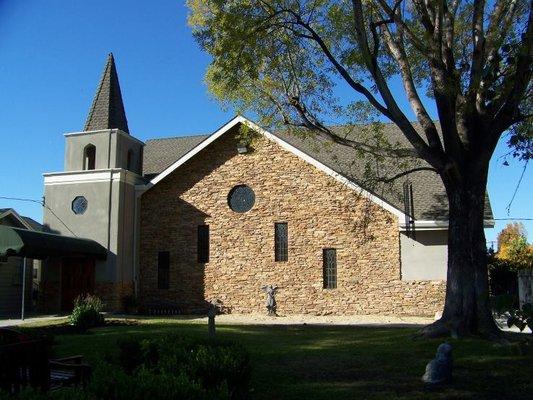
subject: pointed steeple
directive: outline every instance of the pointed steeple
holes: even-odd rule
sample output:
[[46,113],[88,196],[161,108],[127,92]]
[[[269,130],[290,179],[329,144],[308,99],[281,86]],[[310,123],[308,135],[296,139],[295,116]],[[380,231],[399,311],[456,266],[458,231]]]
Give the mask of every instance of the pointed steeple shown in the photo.
[[119,82],[114,60],[111,52],[108,56],[105,68],[85,124],[84,131],[100,130],[107,129],[119,129],[127,133],[129,133]]

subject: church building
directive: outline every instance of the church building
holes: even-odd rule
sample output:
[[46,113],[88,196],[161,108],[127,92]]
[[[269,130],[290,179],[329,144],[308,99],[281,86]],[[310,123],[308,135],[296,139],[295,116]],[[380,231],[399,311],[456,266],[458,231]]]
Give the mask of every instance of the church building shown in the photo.
[[[298,137],[285,132],[268,132],[242,116],[237,116],[209,135],[185,136],[141,141],[130,134],[113,56],[110,53],[83,131],[65,134],[65,171],[44,174],[44,226],[48,232],[95,240],[107,250],[106,259],[78,257],[48,259],[42,269],[42,305],[47,312],[69,311],[76,296],[91,292],[101,297],[110,311],[121,311],[128,304],[136,303],[141,311],[184,314],[204,312],[209,301],[218,300],[226,312],[240,313],[265,312],[264,285],[277,286],[277,310],[279,315],[296,314],[338,315],[359,314],[433,315],[442,309],[446,280],[447,244],[447,200],[440,178],[430,171],[420,171],[395,184],[398,191],[372,190],[364,184],[363,169],[355,150],[322,139]],[[405,140],[394,125],[385,125],[384,134],[396,140]],[[242,126],[246,128],[253,140],[242,141]],[[491,225],[491,212],[488,204],[487,226]]]

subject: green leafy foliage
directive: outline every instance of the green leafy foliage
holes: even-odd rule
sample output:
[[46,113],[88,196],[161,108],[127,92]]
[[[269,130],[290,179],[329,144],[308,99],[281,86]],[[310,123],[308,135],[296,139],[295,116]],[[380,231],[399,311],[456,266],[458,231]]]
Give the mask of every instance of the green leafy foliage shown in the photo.
[[533,333],[533,304],[523,304],[522,309],[518,309],[509,311],[509,316],[507,322],[508,327],[516,326],[521,332],[528,326]]
[[[13,400],[64,400],[68,399],[79,400],[141,400],[148,399],[155,400],[176,399],[199,400],[235,400],[248,398],[251,367],[248,353],[240,346],[234,343],[217,340],[202,340],[173,335],[169,335],[160,338],[139,340],[131,339],[122,339],[117,342],[118,352],[115,357],[109,357],[96,363],[88,387],[84,390],[63,389],[47,393],[43,393],[29,388],[25,389],[15,397],[8,397]],[[0,400],[8,396],[0,392]]]
[[104,325],[105,321],[104,317],[101,313],[104,305],[98,297],[91,295],[84,296],[79,296],[75,301],[73,310],[69,318],[71,324],[81,331],[85,331],[90,328]]
[[199,383],[203,389],[210,391],[215,390],[217,396],[225,393],[231,398],[242,398],[247,392],[247,388],[250,378],[251,367],[248,353],[239,345],[230,342],[207,340],[196,340],[179,336],[171,335],[164,338],[139,341],[128,339],[119,341],[118,363],[124,371],[135,374],[141,371],[149,371],[176,376],[185,376],[195,382]]
[[151,399],[155,400],[176,399],[189,399],[193,400],[222,399],[228,398],[214,389],[208,394],[200,385],[189,378],[185,373],[173,374],[163,370],[140,368],[131,374],[113,364],[102,363],[96,368],[88,389],[89,399],[125,400],[136,400]]

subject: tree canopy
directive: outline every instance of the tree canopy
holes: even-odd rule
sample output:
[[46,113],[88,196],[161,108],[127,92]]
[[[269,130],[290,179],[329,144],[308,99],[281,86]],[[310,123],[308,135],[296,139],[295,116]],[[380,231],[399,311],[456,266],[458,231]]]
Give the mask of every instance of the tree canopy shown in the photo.
[[[254,113],[264,126],[284,126],[296,131],[324,137],[374,156],[416,157],[426,162],[422,167],[409,167],[400,176],[422,169],[431,169],[439,175],[445,188],[449,207],[448,264],[446,298],[443,317],[425,331],[430,335],[481,333],[493,336],[498,334],[490,310],[484,225],[485,200],[489,162],[500,139],[506,134],[514,156],[526,161],[533,157],[532,106],[533,0],[187,0],[191,11],[189,21],[198,42],[213,58],[205,77],[211,93],[223,103]],[[381,119],[395,124],[410,145],[399,150],[381,137],[379,127],[370,139],[349,132],[340,134],[330,126],[341,122],[345,126],[371,122],[377,128]],[[409,106],[416,121],[409,117]]]
[[499,233],[497,238],[498,248],[496,255],[497,259],[508,262],[514,269],[529,268],[533,268],[533,245],[529,244],[527,240],[527,232],[524,225],[520,222],[516,222],[505,225],[507,226]]
[[[265,125],[279,124],[308,128],[348,145],[360,148],[366,145],[353,138],[337,137],[327,126],[333,122],[362,123],[380,114],[397,124],[419,154],[439,171],[451,170],[473,149],[481,150],[479,156],[489,157],[501,134],[511,128],[509,140],[517,150],[517,156],[528,158],[532,157],[531,110],[531,71],[532,41],[531,4],[526,0],[467,1],[377,0],[354,1],[300,0],[262,0],[256,1],[188,0],[191,11],[189,20],[198,43],[214,57],[206,76],[211,93],[223,102],[257,113]],[[410,120],[400,102],[405,95],[421,127],[422,135]],[[430,112],[430,101],[435,102],[443,133],[442,138]],[[401,79],[404,94],[398,94],[396,77]],[[353,90],[347,97],[345,87]]]

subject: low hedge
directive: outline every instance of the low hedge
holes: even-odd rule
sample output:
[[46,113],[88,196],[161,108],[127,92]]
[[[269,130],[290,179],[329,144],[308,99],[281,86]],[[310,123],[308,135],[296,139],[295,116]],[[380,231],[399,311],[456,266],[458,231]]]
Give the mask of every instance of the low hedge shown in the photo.
[[141,400],[145,399],[156,400],[174,399],[201,400],[242,400],[248,398],[251,367],[248,353],[239,344],[218,340],[201,340],[172,335],[156,339],[137,340],[127,339],[118,341],[118,352],[95,365],[90,383],[85,390],[67,388],[47,393],[43,393],[32,389],[25,389],[14,398],[0,392],[0,400],[10,399],[27,400],[47,400],[51,399],[64,400]]

